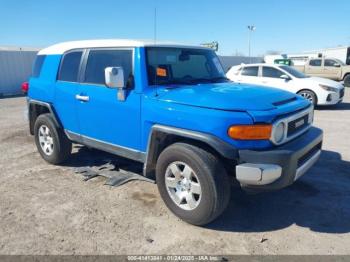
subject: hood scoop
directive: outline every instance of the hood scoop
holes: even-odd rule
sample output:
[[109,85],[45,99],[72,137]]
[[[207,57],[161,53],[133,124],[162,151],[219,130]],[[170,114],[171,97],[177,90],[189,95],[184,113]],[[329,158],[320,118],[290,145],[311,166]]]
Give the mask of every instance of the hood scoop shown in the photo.
[[296,100],[297,99],[296,97],[292,97],[292,98],[287,99],[276,102],[271,103],[275,106],[279,106],[287,104],[292,102]]

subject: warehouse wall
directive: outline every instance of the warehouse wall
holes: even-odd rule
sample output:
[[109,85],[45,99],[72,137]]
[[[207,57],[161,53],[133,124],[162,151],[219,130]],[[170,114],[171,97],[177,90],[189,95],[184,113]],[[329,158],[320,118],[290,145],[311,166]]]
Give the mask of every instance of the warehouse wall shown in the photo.
[[29,79],[32,69],[32,65],[34,61],[37,51],[14,51],[0,50],[0,96],[12,95],[21,94],[21,84]]
[[252,57],[250,58],[246,56],[219,56],[220,60],[225,71],[226,72],[233,66],[242,64],[242,63],[246,64],[253,63],[261,63],[263,62],[263,58],[261,57]]

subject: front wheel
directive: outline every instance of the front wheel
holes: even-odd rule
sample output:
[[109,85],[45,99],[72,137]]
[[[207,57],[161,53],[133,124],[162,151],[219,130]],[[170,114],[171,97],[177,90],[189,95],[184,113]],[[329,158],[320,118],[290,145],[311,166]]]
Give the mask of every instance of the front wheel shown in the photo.
[[228,204],[230,197],[231,184],[228,176],[222,164],[216,156],[198,147],[183,143],[175,143],[164,150],[159,157],[157,162],[156,173],[157,185],[161,196],[168,208],[177,216],[188,223],[196,225],[204,225],[212,221],[222,213]]
[[315,106],[317,105],[317,98],[315,93],[309,90],[303,90],[297,93],[301,96],[308,100]]

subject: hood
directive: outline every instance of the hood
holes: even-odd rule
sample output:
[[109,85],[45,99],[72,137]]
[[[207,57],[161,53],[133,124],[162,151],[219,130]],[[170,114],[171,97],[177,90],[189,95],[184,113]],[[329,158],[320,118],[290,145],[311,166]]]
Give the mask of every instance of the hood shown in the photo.
[[299,80],[306,81],[310,82],[310,84],[316,84],[314,83],[330,86],[336,88],[343,88],[343,85],[340,83],[333,80],[328,79],[319,77],[310,77],[306,78],[303,78]]
[[159,100],[181,104],[200,107],[232,111],[260,111],[273,110],[279,105],[297,96],[295,94],[275,88],[246,84],[234,83],[230,82],[228,83],[206,84],[173,86],[159,89]]

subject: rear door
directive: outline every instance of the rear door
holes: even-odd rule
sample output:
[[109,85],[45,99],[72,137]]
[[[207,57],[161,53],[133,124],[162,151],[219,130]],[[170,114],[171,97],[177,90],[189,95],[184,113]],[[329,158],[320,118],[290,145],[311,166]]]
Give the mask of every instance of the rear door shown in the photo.
[[[85,55],[83,68],[84,71],[81,76],[81,83],[78,94],[78,114],[80,125],[80,132],[85,142],[101,144],[107,145],[113,148],[118,147],[122,148],[135,149],[140,148],[140,107],[141,95],[135,91],[133,77],[133,49],[91,49]],[[125,81],[125,85],[128,91],[124,102],[117,99],[117,89],[109,88],[105,85],[105,80],[104,71],[106,67],[123,67]]]
[[78,82],[78,78],[83,52],[83,50],[76,50],[65,53],[62,58],[57,78],[56,86],[55,90],[54,109],[56,110],[60,120],[62,122],[64,129],[65,129],[74,133],[79,133],[79,126],[77,114],[77,102],[75,97],[78,92],[80,84]]
[[261,80],[259,78],[259,66],[244,66],[240,71],[239,75],[237,77],[237,82],[245,83],[250,84],[259,84]]
[[305,66],[305,73],[308,75],[312,76],[316,76],[321,77],[324,73],[324,69],[322,63],[322,59],[318,58],[314,59],[311,59]]

